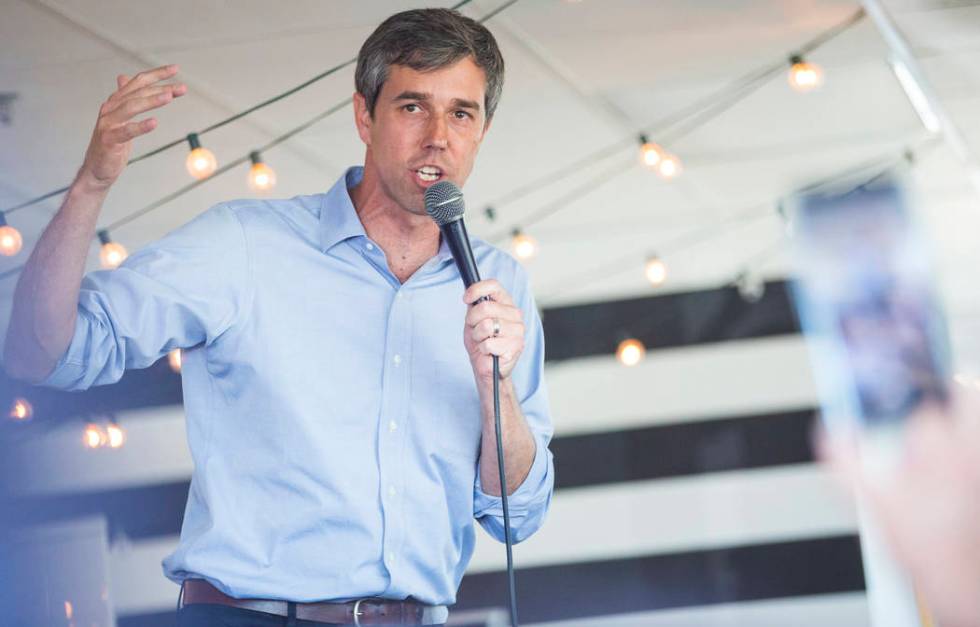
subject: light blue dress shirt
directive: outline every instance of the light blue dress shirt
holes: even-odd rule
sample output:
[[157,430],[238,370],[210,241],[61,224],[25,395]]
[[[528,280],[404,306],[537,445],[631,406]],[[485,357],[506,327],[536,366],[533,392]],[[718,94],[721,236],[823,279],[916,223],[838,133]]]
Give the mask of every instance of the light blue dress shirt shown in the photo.
[[[147,367],[175,348],[183,348],[182,376],[188,440],[195,467],[178,548],[163,561],[164,574],[173,581],[203,577],[231,596],[305,601],[411,597],[430,604],[452,604],[475,544],[474,518],[496,539],[503,541],[502,502],[482,491],[477,467],[482,433],[478,393],[463,341],[465,310],[461,280],[446,244],[403,285],[389,270],[383,251],[367,237],[347,191],[361,180],[362,168],[351,168],[327,193],[282,200],[240,200],[219,204],[155,243],[133,254],[116,270],[90,272],[83,281],[73,342],[43,384],[72,391],[117,381],[126,369]],[[475,238],[472,246],[483,277],[498,279],[522,309],[526,324],[526,348],[511,376],[537,446],[530,473],[509,501],[515,540],[524,540],[541,526],[553,491],[552,428],[543,376],[543,333],[524,271],[510,256]]]

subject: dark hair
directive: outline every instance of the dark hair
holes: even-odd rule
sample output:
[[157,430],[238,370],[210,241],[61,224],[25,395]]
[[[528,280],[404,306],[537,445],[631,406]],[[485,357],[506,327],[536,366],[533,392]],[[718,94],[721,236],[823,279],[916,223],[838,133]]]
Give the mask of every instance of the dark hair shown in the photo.
[[355,74],[356,89],[366,100],[368,110],[373,117],[377,98],[388,76],[390,65],[405,65],[417,71],[433,70],[449,66],[466,57],[471,57],[475,64],[483,70],[486,76],[485,102],[486,120],[491,120],[501,95],[504,76],[504,62],[494,37],[482,24],[451,9],[418,9],[398,13],[386,19],[366,40],[359,51]]

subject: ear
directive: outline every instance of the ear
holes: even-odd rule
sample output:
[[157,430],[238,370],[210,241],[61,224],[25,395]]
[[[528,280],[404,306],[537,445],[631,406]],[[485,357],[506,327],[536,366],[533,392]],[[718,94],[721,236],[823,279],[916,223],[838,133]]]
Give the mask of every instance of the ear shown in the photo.
[[354,92],[353,99],[355,124],[359,135],[363,143],[369,148],[371,144],[371,129],[373,122],[372,116],[367,106],[366,100],[362,94]]

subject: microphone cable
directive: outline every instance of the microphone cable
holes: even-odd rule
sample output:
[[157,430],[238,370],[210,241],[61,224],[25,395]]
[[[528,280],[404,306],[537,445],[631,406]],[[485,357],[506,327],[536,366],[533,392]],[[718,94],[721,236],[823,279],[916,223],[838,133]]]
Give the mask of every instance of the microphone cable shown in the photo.
[[493,391],[494,421],[499,477],[504,523],[504,531],[506,550],[510,618],[512,627],[518,627],[515,577],[514,573],[512,552],[513,544],[511,532],[506,479],[502,441],[502,435],[499,386],[499,359],[498,355],[493,355]]

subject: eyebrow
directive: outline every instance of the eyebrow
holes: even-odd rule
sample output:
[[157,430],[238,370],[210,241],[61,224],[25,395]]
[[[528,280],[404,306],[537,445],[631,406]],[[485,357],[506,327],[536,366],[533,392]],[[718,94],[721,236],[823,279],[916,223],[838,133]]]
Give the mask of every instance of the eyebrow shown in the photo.
[[[426,101],[430,100],[430,95],[426,93],[414,91],[404,91],[395,97],[393,101],[409,100]],[[454,98],[452,101],[453,106],[466,109],[471,109],[476,111],[480,111],[480,106],[477,102],[470,100],[458,98]]]

